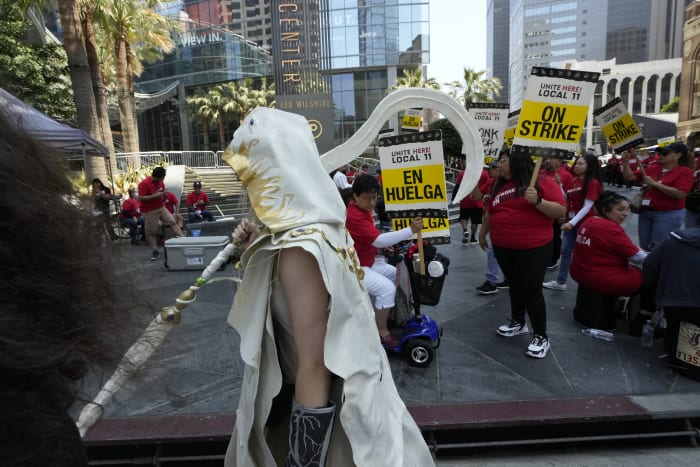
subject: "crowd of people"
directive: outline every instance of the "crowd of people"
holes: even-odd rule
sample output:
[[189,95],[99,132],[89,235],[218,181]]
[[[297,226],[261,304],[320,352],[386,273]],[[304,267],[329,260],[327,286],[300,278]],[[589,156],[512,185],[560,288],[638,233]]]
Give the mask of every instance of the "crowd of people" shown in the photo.
[[[693,156],[683,143],[673,143],[642,159],[634,150],[625,151],[621,156],[620,172],[626,181],[640,185],[641,205],[638,224],[639,245],[635,245],[621,226],[630,214],[629,200],[617,192],[604,190],[600,163],[594,154],[583,154],[570,166],[556,159],[544,160],[542,171],[530,180],[534,164],[530,157],[502,152],[496,162],[489,170],[491,182],[479,184],[484,206],[484,220],[479,233],[479,243],[487,253],[487,281],[476,289],[481,294],[497,293],[497,269],[490,254],[492,248],[498,264],[503,271],[511,302],[511,321],[495,330],[500,336],[509,337],[530,333],[527,317],[533,330],[533,337],[526,351],[526,356],[543,358],[551,347],[546,332],[546,305],[541,289],[566,290],[569,273],[580,286],[600,295],[631,297],[642,295],[641,303],[653,311],[664,307],[653,300],[654,291],[642,288],[642,271],[648,252],[671,235],[680,236],[684,222],[686,230],[697,226],[692,215],[696,208],[689,202],[700,187],[699,151]],[[556,280],[542,282],[546,269],[559,266]]]

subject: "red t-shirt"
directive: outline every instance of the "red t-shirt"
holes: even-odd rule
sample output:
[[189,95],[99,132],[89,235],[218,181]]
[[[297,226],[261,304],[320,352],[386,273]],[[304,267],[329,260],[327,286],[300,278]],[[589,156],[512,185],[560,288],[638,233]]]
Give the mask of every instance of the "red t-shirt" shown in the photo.
[[642,282],[642,274],[640,270],[629,265],[628,259],[633,256],[639,251],[639,247],[633,244],[622,227],[617,223],[606,218],[596,216],[586,220],[579,229],[569,269],[570,276],[582,286],[607,295],[630,296],[638,293]]
[[186,201],[187,207],[194,210],[199,209],[204,209],[204,206],[198,204],[199,201],[203,201],[207,204],[209,204],[209,199],[206,193],[202,191],[198,193],[193,191],[188,194]]
[[375,226],[372,212],[364,211],[355,205],[354,200],[350,200],[346,215],[346,227],[354,242],[354,246],[361,266],[371,267],[373,265],[377,250],[372,244],[381,233]]
[[179,203],[179,201],[177,197],[171,192],[167,192],[166,198],[164,201],[164,207],[172,214],[174,214],[176,208]]
[[[500,188],[499,192],[492,198],[487,201],[486,208],[490,215],[490,236],[494,245],[504,248],[524,250],[537,248],[545,245],[553,240],[553,219],[543,214],[534,206],[529,203],[522,195],[515,197],[515,186],[511,179]],[[553,178],[540,176],[538,180],[539,194],[543,200],[556,202],[565,206],[562,190]]]
[[[483,208],[483,200],[474,200],[471,194],[462,199],[460,202],[460,208]],[[483,170],[478,182],[478,186],[481,191],[482,186],[486,186],[490,179],[488,172],[489,171]],[[461,183],[464,175],[464,171],[459,171],[456,181],[456,185],[459,186]]]
[[[693,173],[691,169],[685,166],[678,166],[669,171],[665,171],[661,165],[651,165],[646,170],[647,175],[656,181],[660,181],[664,185],[672,187],[687,193],[692,189],[693,183]],[[642,206],[647,208],[652,211],[667,211],[685,209],[685,198],[675,199],[671,198],[656,188],[644,186],[644,200],[650,200],[648,205],[646,201],[643,201]],[[633,173],[638,179],[642,178],[641,170],[638,170]]]
[[138,200],[131,198],[127,198],[122,204],[121,212],[119,214],[119,219],[132,218],[137,218],[141,217],[140,203]]
[[[567,220],[571,219],[582,209],[584,202],[581,195],[584,180],[578,177],[571,180],[569,185],[565,187],[567,207]],[[590,179],[586,193],[586,199],[596,202],[603,188],[597,179]],[[579,221],[578,225],[582,225],[582,222],[595,214],[595,210],[591,208],[583,219]]]
[[[165,187],[163,181],[155,182],[151,176],[147,176],[138,186],[138,191],[140,196],[145,196],[165,192]],[[141,211],[146,212],[153,211],[164,206],[164,201],[162,197],[158,197],[149,201],[141,201]]]

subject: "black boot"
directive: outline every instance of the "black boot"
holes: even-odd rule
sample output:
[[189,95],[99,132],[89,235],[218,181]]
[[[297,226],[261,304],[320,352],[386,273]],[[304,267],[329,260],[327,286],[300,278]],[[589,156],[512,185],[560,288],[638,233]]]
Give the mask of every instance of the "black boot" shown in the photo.
[[330,440],[335,412],[335,404],[329,401],[329,406],[325,408],[308,408],[300,406],[294,399],[290,423],[289,446],[289,452],[284,462],[284,467],[324,467]]

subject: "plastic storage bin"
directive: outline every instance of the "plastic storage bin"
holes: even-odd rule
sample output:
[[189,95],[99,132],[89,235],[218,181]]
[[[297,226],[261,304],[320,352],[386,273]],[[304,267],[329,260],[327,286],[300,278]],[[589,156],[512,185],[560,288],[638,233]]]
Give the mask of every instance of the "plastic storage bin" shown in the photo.
[[182,237],[165,240],[166,266],[173,270],[203,270],[229,242],[229,237],[225,236],[206,236],[201,237]]

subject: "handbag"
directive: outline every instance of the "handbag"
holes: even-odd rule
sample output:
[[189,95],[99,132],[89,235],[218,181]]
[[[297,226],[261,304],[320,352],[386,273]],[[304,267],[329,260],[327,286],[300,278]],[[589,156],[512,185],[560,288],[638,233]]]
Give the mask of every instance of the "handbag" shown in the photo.
[[642,192],[640,192],[629,202],[630,210],[630,211],[634,213],[639,214],[639,213],[641,209],[643,196]]

